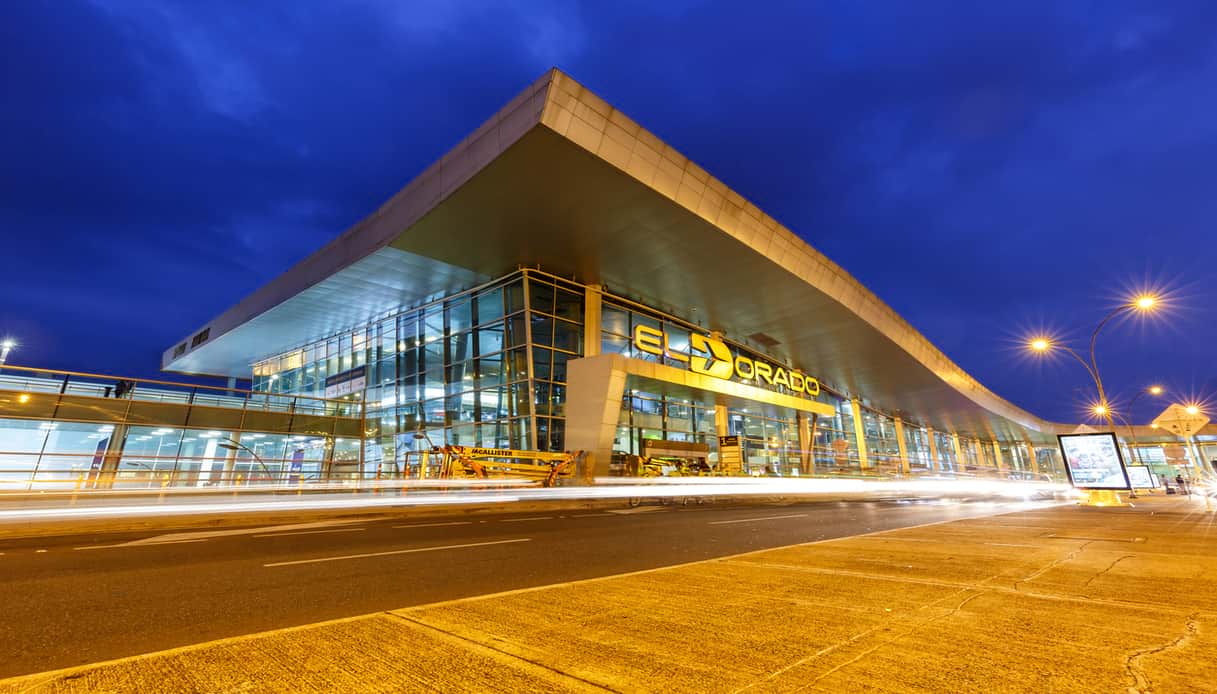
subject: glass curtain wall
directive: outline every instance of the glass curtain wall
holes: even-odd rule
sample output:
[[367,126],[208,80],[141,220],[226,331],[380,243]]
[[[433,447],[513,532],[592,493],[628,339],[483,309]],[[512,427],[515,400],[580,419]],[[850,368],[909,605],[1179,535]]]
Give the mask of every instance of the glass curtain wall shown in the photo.
[[896,435],[894,419],[871,409],[863,408],[862,414],[863,431],[868,455],[868,461],[871,467],[880,472],[893,473],[900,471],[899,441]]
[[818,416],[814,439],[815,464],[817,472],[860,472],[860,462],[858,456],[851,403],[848,399],[829,393],[822,392],[821,399],[834,406],[835,412],[831,417]]
[[934,469],[931,459],[927,431],[921,427],[906,421],[903,425],[905,441],[905,445],[911,471],[926,472]]

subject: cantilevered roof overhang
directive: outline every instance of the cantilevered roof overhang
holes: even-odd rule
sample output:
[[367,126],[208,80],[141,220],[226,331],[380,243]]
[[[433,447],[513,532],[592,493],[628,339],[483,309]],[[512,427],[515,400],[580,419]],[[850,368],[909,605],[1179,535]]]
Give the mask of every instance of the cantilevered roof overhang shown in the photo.
[[779,343],[768,351],[789,358],[794,366],[884,409],[936,428],[1013,440],[1047,441],[1062,426],[1046,422],[995,395],[960,368],[858,281],[760,210],[563,73],[553,69],[369,217],[163,354],[166,371],[247,376],[254,361],[370,320],[394,310],[475,285],[520,267],[534,267],[594,284],[700,323],[740,341],[761,332]]

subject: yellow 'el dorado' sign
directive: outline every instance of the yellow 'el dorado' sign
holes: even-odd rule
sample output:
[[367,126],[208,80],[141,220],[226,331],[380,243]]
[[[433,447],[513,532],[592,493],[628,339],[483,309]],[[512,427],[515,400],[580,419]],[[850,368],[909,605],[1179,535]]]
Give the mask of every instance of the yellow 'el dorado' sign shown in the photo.
[[636,348],[650,354],[667,357],[686,363],[691,371],[725,380],[734,378],[744,381],[762,381],[770,385],[785,387],[794,393],[812,397],[818,395],[820,391],[818,380],[801,372],[733,353],[724,341],[697,333],[690,333],[689,348],[687,353],[676,351],[671,348],[667,336],[660,330],[643,325],[636,325],[633,340]]

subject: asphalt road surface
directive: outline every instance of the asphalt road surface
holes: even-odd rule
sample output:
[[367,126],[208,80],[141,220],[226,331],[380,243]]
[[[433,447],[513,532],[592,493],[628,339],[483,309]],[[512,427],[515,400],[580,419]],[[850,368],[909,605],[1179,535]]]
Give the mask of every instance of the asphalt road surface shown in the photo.
[[420,604],[652,568],[775,547],[894,528],[1030,508],[1021,503],[825,502],[779,505],[701,506],[465,516],[404,516],[233,529],[109,534],[0,541],[0,677],[50,670],[254,632]]

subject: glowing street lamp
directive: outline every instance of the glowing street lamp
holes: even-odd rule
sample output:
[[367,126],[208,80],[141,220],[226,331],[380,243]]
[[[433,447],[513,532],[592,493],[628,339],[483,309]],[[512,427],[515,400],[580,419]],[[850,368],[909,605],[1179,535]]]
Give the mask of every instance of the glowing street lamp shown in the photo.
[[10,338],[4,338],[0,343],[0,366],[4,365],[11,350],[17,347],[16,341]]
[[1027,341],[1028,348],[1033,352],[1042,354],[1061,349],[1081,363],[1091,377],[1098,391],[1099,403],[1092,409],[1096,414],[1105,418],[1114,432],[1115,425],[1112,415],[1112,409],[1106,394],[1097,364],[1096,345],[1098,336],[1107,323],[1124,312],[1149,313],[1155,310],[1161,302],[1158,296],[1148,293],[1141,293],[1125,301],[1101,320],[1092,333],[1089,345],[1089,360],[1084,358],[1070,347],[1047,336],[1036,336]]

